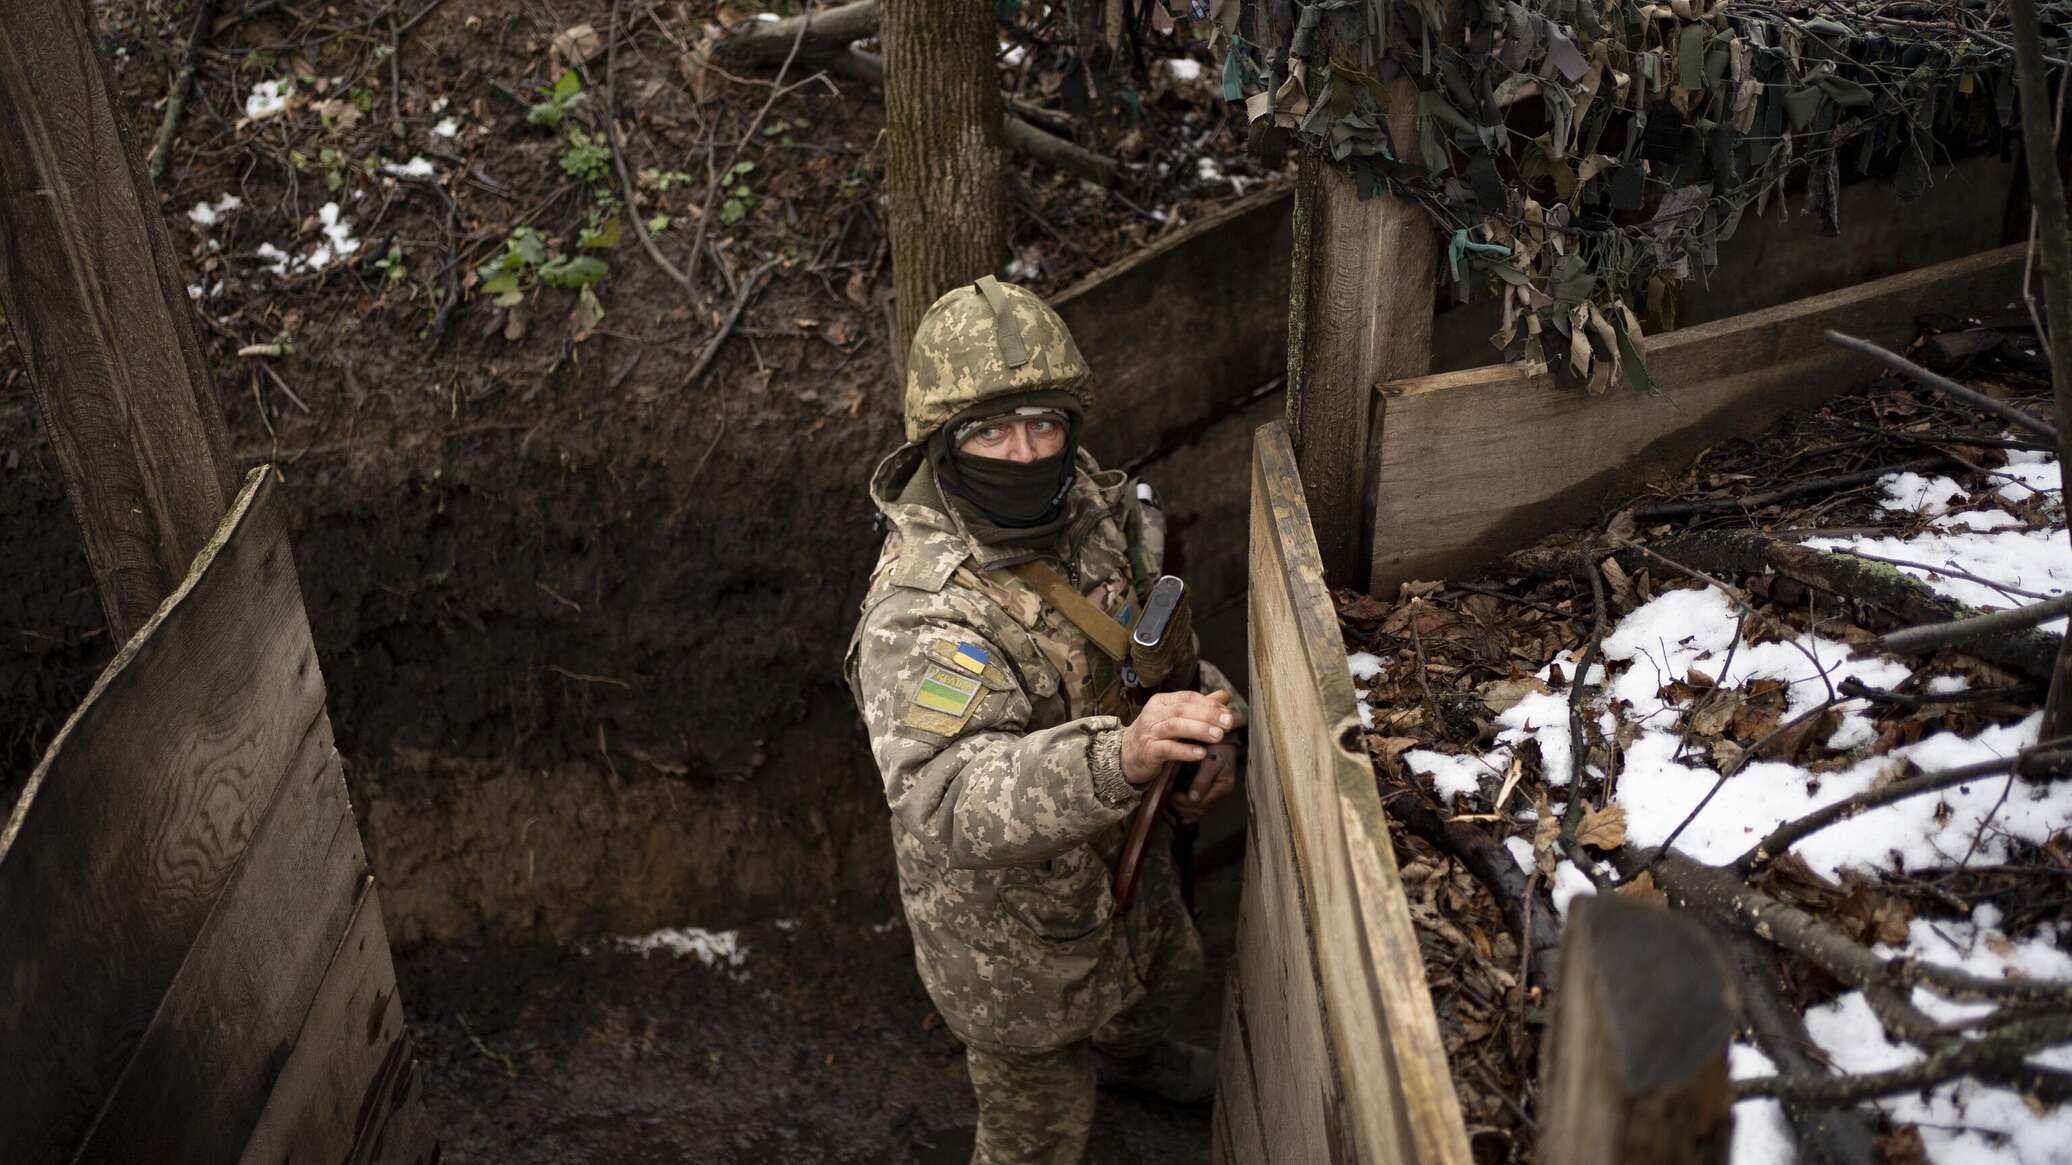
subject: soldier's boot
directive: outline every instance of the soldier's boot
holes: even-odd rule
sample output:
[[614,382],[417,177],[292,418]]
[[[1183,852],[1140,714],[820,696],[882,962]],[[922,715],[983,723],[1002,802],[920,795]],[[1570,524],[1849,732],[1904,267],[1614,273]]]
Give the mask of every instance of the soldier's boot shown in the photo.
[[1213,1051],[1168,1037],[1144,1053],[1124,1058],[1097,1050],[1098,1080],[1101,1088],[1138,1090],[1180,1104],[1206,1104],[1214,1097],[1217,1072],[1216,1058]]

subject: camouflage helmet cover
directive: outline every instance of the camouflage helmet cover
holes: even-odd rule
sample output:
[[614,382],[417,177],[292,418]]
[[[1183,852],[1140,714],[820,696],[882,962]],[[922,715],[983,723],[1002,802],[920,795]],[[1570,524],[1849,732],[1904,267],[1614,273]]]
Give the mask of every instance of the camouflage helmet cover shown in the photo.
[[1090,371],[1063,320],[1032,291],[987,277],[974,284],[962,285],[941,296],[925,313],[912,339],[906,364],[905,433],[908,442],[919,444],[953,418],[987,399],[1048,390],[1069,392],[1089,414],[1092,406],[1086,386]]

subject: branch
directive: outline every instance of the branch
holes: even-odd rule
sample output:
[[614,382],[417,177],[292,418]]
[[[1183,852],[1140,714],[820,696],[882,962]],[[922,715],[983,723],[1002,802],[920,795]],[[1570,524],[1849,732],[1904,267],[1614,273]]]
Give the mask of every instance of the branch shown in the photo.
[[781,263],[781,258],[772,258],[754,269],[739,287],[731,310],[682,382],[682,387],[687,390],[696,386],[712,363],[720,348],[732,333],[763,276]]
[[1810,914],[1750,888],[1734,871],[1705,864],[1675,852],[1659,852],[1645,862],[1632,847],[1623,847],[1612,855],[1623,873],[1651,865],[1659,885],[1674,898],[1725,925],[1742,929],[1811,961],[1845,984],[1858,988],[1887,987],[1905,990],[1919,985],[1952,1000],[1992,1002],[2013,1001],[2072,1008],[2072,982],[2034,979],[1989,979],[1908,956],[1886,960]]
[[1782,825],[1734,861],[1733,867],[1745,874],[1753,873],[1787,851],[1791,845],[1838,822],[1853,817],[1866,810],[1894,803],[1917,795],[1943,790],[1981,777],[2011,772],[2016,775],[2063,771],[2072,764],[2072,751],[2061,747],[2063,742],[2050,742],[2004,757],[1914,776],[1867,790]]
[[2054,426],[2021,409],[1967,387],[1921,366],[1876,344],[1829,329],[1824,335],[1832,343],[1869,356],[1902,373],[1924,386],[2002,418],[2019,427],[2055,442],[2058,437]]
[[169,92],[167,104],[148,164],[148,177],[154,188],[162,177],[196,75],[200,50],[210,31],[214,0],[198,0],[194,26],[184,52],[180,69]]
[[1503,914],[1506,924],[1530,960],[1531,981],[1545,987],[1544,998],[1552,999],[1557,985],[1560,933],[1551,908],[1539,901],[1528,911],[1527,902],[1536,896],[1527,877],[1509,852],[1483,830],[1465,822],[1447,820],[1413,789],[1386,798],[1385,809],[1415,836],[1458,861],[1490,892]]
[[619,41],[620,0],[613,0],[609,23],[604,118],[608,143],[622,190],[627,216],[638,241],[655,264],[688,294],[696,299],[697,293],[688,276],[680,270],[662,253],[652,237],[639,210],[635,186],[630,175],[616,121],[615,83]]
[[1736,1082],[1739,1098],[1770,1097],[1818,1106],[1844,1106],[1887,1096],[1924,1090],[1963,1076],[1990,1073],[1993,1080],[2022,1088],[2032,1072],[2043,1090],[2063,1086],[2063,1079],[2048,1069],[2034,1068],[2024,1062],[2027,1055],[2072,1040],[2072,1014],[2048,1014],[2014,1021],[1965,1042],[1940,1048],[1913,1065],[1881,1072],[1839,1076],[1775,1075]]
[[[1716,927],[1734,962],[1742,992],[1744,1017],[1757,1046],[1777,1065],[1793,1074],[1810,1075],[1826,1072],[1826,1067],[1807,1050],[1815,1046],[1799,1010],[1785,1001],[1774,952],[1752,936],[1724,927]],[[1827,1110],[1786,1100],[1784,1110],[1796,1133],[1802,1159],[1813,1165],[1874,1165],[1881,1160],[1865,1117],[1857,1112]]]
[[1936,468],[1946,463],[1947,458],[1936,456],[1888,466],[1822,478],[1809,479],[1773,490],[1731,498],[1710,498],[1691,501],[1662,503],[1638,507],[1632,511],[1634,517],[1642,521],[1663,518],[1755,508],[1798,497],[1875,482],[1887,474]]
[[1984,637],[2029,629],[2049,620],[2072,613],[2072,593],[2046,601],[2004,611],[1913,627],[1890,633],[1868,643],[1867,648],[1901,654],[1924,654]]

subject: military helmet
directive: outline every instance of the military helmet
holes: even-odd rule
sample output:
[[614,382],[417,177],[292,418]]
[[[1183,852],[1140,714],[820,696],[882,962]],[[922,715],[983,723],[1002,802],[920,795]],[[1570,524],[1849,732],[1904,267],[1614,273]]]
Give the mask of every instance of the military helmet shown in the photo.
[[952,418],[988,399],[1046,390],[1068,392],[1078,400],[1083,411],[1092,411],[1085,385],[1091,373],[1063,320],[1033,292],[988,276],[945,293],[926,311],[911,341],[906,365],[905,432],[908,441],[919,445]]

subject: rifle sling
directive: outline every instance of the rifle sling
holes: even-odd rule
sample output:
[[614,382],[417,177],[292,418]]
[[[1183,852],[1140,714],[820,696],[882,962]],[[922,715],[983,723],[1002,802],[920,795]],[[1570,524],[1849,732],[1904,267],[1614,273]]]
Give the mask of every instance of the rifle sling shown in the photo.
[[1050,606],[1084,633],[1097,648],[1118,663],[1127,661],[1130,651],[1129,631],[1085,597],[1053,568],[1046,563],[1030,560],[1004,568],[1032,589]]

